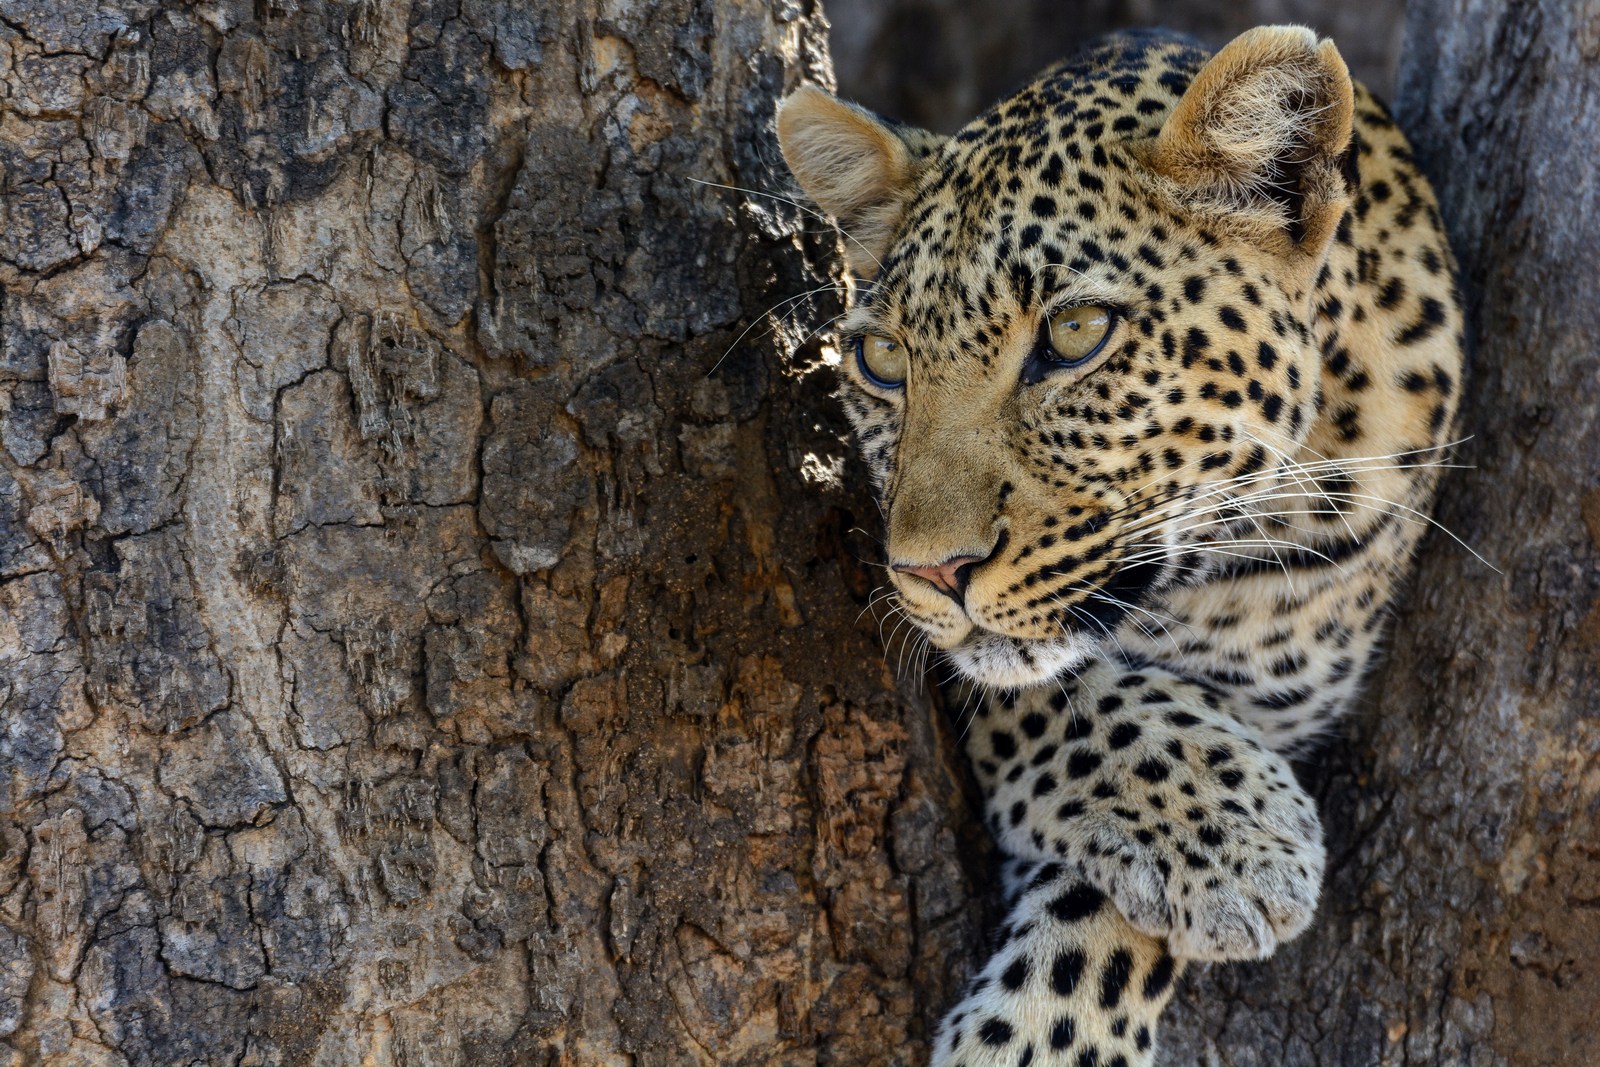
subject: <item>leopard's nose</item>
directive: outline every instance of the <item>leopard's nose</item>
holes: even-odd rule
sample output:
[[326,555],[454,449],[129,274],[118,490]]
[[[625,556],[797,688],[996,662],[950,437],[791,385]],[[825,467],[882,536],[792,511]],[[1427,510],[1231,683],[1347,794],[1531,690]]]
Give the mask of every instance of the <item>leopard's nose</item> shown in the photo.
[[961,555],[946,560],[940,563],[928,565],[918,565],[906,563],[896,563],[892,565],[897,572],[915,575],[926,580],[960,604],[963,600],[975,565],[983,562],[985,557]]

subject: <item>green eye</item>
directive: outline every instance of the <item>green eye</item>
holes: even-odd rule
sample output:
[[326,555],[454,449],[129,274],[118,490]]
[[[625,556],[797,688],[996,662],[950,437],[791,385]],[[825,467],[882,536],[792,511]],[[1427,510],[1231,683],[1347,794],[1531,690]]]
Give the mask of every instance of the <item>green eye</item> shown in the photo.
[[1083,364],[1097,353],[1109,335],[1113,322],[1113,314],[1109,309],[1098,306],[1082,306],[1061,311],[1052,316],[1047,325],[1048,358],[1065,366],[1071,367]]
[[866,378],[876,386],[886,389],[896,389],[903,386],[907,371],[907,357],[905,348],[897,342],[881,335],[868,334],[856,339],[856,350],[858,367]]

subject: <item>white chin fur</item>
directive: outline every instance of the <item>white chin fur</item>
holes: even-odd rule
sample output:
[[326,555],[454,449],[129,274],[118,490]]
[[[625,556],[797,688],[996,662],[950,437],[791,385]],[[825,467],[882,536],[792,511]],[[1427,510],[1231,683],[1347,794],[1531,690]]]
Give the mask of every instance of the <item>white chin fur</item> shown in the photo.
[[997,634],[981,634],[972,637],[945,653],[961,673],[978,684],[993,688],[1017,688],[1045,683],[1078,667],[1092,655],[1097,645],[1091,640],[1075,637],[1050,642],[1032,641],[1022,642]]

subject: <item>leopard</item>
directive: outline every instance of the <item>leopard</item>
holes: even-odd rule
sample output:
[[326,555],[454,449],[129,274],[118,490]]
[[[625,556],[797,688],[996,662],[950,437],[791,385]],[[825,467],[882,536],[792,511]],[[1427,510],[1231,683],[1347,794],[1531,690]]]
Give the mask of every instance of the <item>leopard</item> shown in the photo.
[[1414,560],[1452,444],[1463,369],[1463,310],[1437,201],[1392,113],[1350,74],[1335,44],[1303,26],[1263,26],[1214,51],[1169,31],[1125,31],[1094,40],[950,136],[894,122],[806,83],[778,104],[777,143],[800,194],[836,226],[848,291],[829,343],[842,405],[883,516],[891,610],[954,669],[945,690],[994,841],[999,914],[989,951],[931,1035],[933,1065],[1139,1067],[1155,1062],[1159,1017],[1191,964],[1264,959],[1313,924],[1327,860],[1319,811],[1294,769],[1357,703]]

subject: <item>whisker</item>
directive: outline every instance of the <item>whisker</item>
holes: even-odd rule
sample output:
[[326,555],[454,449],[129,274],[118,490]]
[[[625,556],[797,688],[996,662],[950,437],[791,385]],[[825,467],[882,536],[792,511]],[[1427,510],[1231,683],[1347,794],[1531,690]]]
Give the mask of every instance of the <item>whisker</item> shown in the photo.
[[688,180],[701,185],[774,200],[787,204],[838,229],[840,233],[855,245],[881,270],[882,264],[867,245],[861,242],[838,225],[837,221],[816,209],[804,204],[793,198],[784,196],[768,191],[753,190],[742,187],[720,183],[689,177]]
[[779,309],[811,297],[823,292],[836,291],[847,291],[846,287],[835,284],[830,284],[815,288],[807,292],[781,300],[753,319],[734,340],[706,373],[707,377],[711,376],[748,335],[753,330],[764,322],[769,321]]

